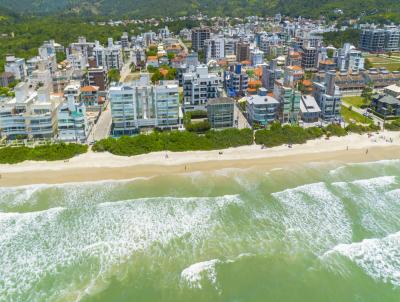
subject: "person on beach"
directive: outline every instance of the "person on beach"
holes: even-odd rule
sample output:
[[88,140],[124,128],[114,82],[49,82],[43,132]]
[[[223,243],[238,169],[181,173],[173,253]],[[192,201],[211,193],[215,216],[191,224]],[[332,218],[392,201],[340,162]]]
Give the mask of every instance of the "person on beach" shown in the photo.
[[367,148],[366,153],[367,155],[369,151],[369,150]]

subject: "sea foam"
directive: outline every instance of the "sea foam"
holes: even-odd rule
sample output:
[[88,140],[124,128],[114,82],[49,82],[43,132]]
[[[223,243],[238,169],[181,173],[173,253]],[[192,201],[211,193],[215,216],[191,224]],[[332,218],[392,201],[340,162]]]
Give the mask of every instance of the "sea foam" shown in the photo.
[[285,211],[282,219],[286,232],[287,241],[299,246],[305,246],[307,249],[319,254],[329,248],[341,242],[351,242],[352,232],[351,224],[341,200],[329,189],[325,183],[314,183],[286,190],[272,194],[282,205]]
[[[69,289],[84,292],[85,288],[92,287],[96,280],[105,280],[139,251],[145,252],[153,245],[166,246],[180,237],[197,250],[201,249],[204,240],[220,222],[217,216],[225,207],[242,202],[238,196],[223,196],[214,198],[153,198],[104,203],[85,208],[54,208],[39,212],[25,213],[1,213],[0,218],[1,237],[0,244],[0,301],[41,301],[40,285],[46,277],[53,280],[51,292],[47,293],[47,301],[51,301],[65,289],[65,282],[76,289]],[[162,250],[154,248],[154,252]]]
[[400,286],[400,232],[388,236],[381,239],[366,239],[358,243],[344,244],[339,244],[325,254],[324,257],[331,257],[336,254],[339,254],[348,258],[360,267],[370,276],[377,280],[392,284],[396,286]]

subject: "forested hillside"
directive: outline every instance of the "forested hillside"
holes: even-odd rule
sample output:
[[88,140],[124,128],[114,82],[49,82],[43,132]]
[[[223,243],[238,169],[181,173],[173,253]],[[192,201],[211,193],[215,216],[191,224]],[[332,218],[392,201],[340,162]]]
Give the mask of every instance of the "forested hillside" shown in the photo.
[[227,15],[232,16],[265,15],[281,12],[286,15],[312,17],[318,17],[322,15],[331,18],[336,18],[342,16],[334,9],[341,9],[344,17],[360,17],[383,21],[391,20],[400,22],[400,0],[394,0],[80,0],[0,0],[0,6],[6,7],[15,12],[20,12],[26,14],[71,13],[84,15],[121,16],[151,17],[191,15],[200,12],[215,16]]

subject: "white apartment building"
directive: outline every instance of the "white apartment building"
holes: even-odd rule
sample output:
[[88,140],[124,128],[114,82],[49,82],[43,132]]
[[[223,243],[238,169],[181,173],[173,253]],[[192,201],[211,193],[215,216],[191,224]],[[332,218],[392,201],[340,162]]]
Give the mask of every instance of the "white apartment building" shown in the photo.
[[343,47],[337,51],[335,55],[336,57],[337,66],[340,71],[348,71],[350,70],[354,71],[358,71],[365,68],[364,67],[365,60],[364,58],[361,51],[357,50],[354,46],[349,43],[345,43]]
[[179,101],[178,84],[174,81],[163,81],[158,85],[150,85],[150,78],[148,74],[142,74],[141,79],[135,82],[109,88],[109,97],[111,105],[112,119],[113,122],[112,131],[113,136],[130,135],[135,134],[139,132],[141,128],[147,128],[176,129],[180,127],[181,123],[181,113],[179,105]]
[[98,67],[103,66],[107,70],[116,69],[120,70],[123,65],[123,57],[122,46],[114,44],[112,38],[108,38],[108,47],[104,47],[97,41],[95,42],[95,46],[93,49],[93,54],[96,61],[96,64]]
[[252,66],[256,66],[264,64],[264,52],[257,48],[250,51],[250,59]]
[[113,39],[109,37],[108,42],[108,46],[105,50],[105,60],[106,66],[108,70],[115,69],[121,70],[123,66],[123,54],[121,45],[117,45],[113,43]]
[[325,77],[325,82],[313,82],[314,90],[313,95],[317,103],[321,110],[321,116],[323,120],[329,121],[336,120],[340,118],[341,101],[341,94],[339,88],[335,83],[336,72],[328,72]]
[[58,110],[57,119],[58,117],[58,139],[62,141],[71,142],[86,142],[88,136],[90,131],[88,122],[86,114],[86,108],[84,102],[80,98],[81,93],[79,84],[70,84],[64,89],[64,93],[65,101],[63,102]]
[[217,61],[225,57],[225,40],[223,36],[218,36],[216,35],[211,37],[211,38],[204,41],[204,45],[205,49],[207,62],[212,61],[210,60],[215,60]]
[[22,81],[26,79],[27,73],[26,68],[25,59],[21,58],[17,58],[12,55],[8,55],[10,56],[6,56],[5,68],[5,72],[9,72],[13,74],[16,80],[20,80]]
[[82,70],[86,69],[87,63],[88,65],[87,60],[83,53],[74,51],[73,53],[67,55],[67,60],[73,70]]
[[184,109],[189,111],[192,110],[205,110],[208,99],[216,98],[219,96],[218,89],[220,85],[221,81],[220,77],[216,74],[208,72],[208,67],[205,65],[198,65],[195,72],[184,73],[182,79],[183,83],[184,103]]
[[1,134],[9,139],[24,138],[31,138],[35,139],[42,138],[53,138],[56,132],[57,126],[57,109],[59,105],[59,99],[50,97],[48,87],[42,87],[35,91],[30,91],[27,82],[20,82],[15,88],[15,98],[0,101],[0,124]]
[[47,67],[49,67],[44,63],[46,62],[42,62],[38,64],[38,69],[34,70],[30,76],[29,79],[30,84],[35,88],[43,87],[47,87],[50,93],[51,92],[53,91],[53,80],[52,75],[50,71]]

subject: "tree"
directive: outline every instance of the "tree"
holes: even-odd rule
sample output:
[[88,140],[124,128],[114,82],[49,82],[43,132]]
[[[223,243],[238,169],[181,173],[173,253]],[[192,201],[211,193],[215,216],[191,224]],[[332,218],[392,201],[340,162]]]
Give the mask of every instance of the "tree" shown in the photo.
[[373,64],[371,62],[368,58],[365,58],[364,67],[365,69],[369,69],[373,68]]
[[363,90],[361,94],[361,98],[362,97],[365,104],[369,104],[371,102],[373,93],[373,90],[371,86],[366,86]]
[[117,69],[113,69],[109,70],[108,74],[109,82],[119,82],[120,78],[120,71]]
[[170,61],[175,58],[175,54],[173,53],[168,53],[168,55],[167,56],[169,61]]
[[56,59],[57,63],[59,63],[65,60],[66,59],[66,55],[65,52],[56,52]]

